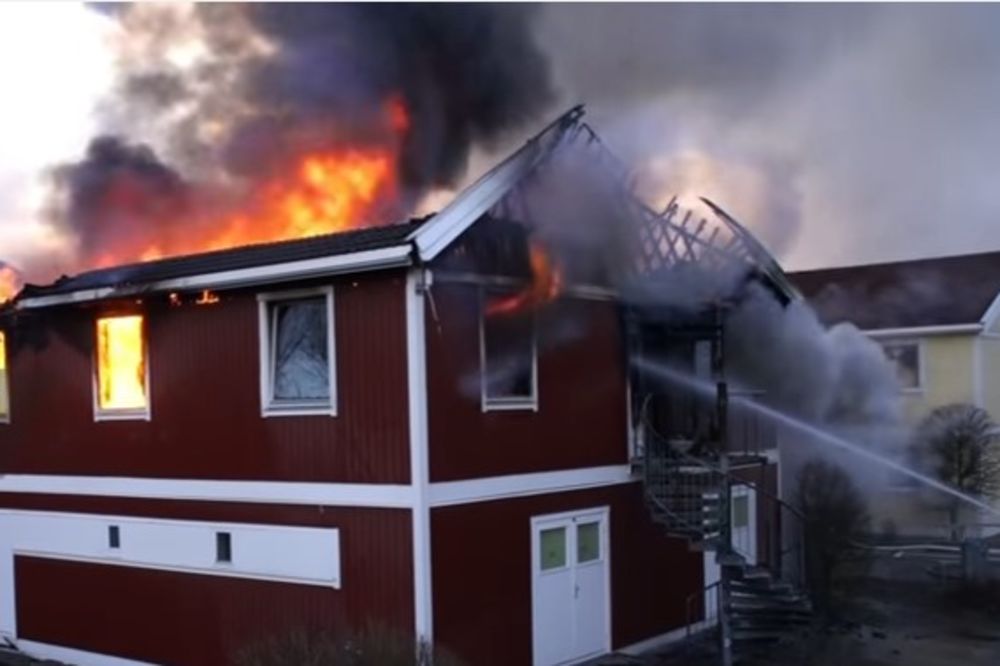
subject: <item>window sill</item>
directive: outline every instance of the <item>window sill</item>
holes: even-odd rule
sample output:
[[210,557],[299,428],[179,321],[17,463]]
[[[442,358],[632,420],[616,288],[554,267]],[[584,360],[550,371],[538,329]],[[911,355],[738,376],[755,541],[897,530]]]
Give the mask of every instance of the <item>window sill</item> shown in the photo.
[[508,401],[489,401],[482,404],[482,412],[501,411],[527,411],[538,412],[538,405],[537,401],[531,400],[512,400]]
[[133,410],[121,411],[96,411],[94,417],[94,421],[151,421],[151,415],[148,410],[143,410],[139,411]]
[[335,406],[327,404],[319,406],[307,406],[303,405],[295,406],[291,405],[287,406],[277,406],[273,405],[265,407],[262,411],[262,416],[266,418],[290,416],[320,416],[337,417],[337,410]]

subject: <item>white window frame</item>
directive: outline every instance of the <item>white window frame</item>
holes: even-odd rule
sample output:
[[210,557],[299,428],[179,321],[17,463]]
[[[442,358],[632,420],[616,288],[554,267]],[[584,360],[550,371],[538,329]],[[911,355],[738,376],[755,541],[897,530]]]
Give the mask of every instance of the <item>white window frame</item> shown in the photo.
[[531,396],[488,397],[487,392],[488,379],[485,339],[486,303],[487,288],[480,288],[480,304],[478,316],[480,359],[480,372],[481,406],[482,412],[499,411],[538,411],[539,407],[538,392],[538,357],[537,334],[537,317],[531,313],[532,329]]
[[[258,306],[258,329],[261,412],[263,417],[323,415],[337,417],[338,403],[336,359],[334,290],[331,285],[317,287],[257,294]],[[297,405],[290,404],[283,406],[273,398],[272,363],[272,345],[269,315],[269,307],[272,303],[312,297],[325,296],[327,307],[327,332],[329,387],[330,395],[328,404],[318,405]]]
[[7,424],[11,423],[11,413],[12,409],[11,400],[11,385],[10,378],[11,372],[9,348],[9,335],[7,329],[0,329],[0,335],[3,339],[3,345],[0,350],[3,356],[5,375],[2,379],[5,385],[7,400],[7,406],[6,413],[0,413],[0,424]]
[[917,385],[912,387],[900,387],[900,392],[904,394],[917,394],[922,393],[925,389],[926,384],[925,357],[923,340],[920,338],[892,337],[877,340],[887,361],[894,366],[894,362],[890,359],[886,353],[886,347],[891,346],[898,346],[911,345],[916,347],[917,367]]
[[[150,391],[150,377],[151,373],[149,353],[149,342],[148,319],[146,313],[125,311],[99,314],[94,318],[91,328],[93,338],[93,352],[91,356],[92,368],[92,396],[94,421],[102,421],[151,420],[151,411],[152,397]],[[100,407],[99,354],[99,348],[97,332],[98,322],[103,319],[109,319],[139,315],[142,319],[142,331],[144,378],[145,406],[141,408],[113,409],[104,408]]]

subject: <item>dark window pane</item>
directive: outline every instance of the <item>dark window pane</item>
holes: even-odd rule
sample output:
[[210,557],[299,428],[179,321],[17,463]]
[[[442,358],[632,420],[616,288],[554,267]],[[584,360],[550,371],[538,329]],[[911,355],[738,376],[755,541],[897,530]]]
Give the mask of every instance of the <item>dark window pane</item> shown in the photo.
[[115,525],[111,525],[108,529],[108,536],[109,548],[114,549],[120,548],[120,531],[119,526]]
[[271,307],[273,346],[273,396],[275,400],[324,400],[330,397],[327,308],[327,302],[325,297],[274,303]]
[[231,534],[227,532],[216,532],[216,543],[217,553],[216,558],[217,562],[231,562],[232,560]]
[[510,399],[515,400],[531,400],[534,396],[534,366],[535,356],[534,321],[530,315],[504,314],[487,315],[484,308],[483,335],[485,365],[483,369],[485,376],[486,398],[498,400]]

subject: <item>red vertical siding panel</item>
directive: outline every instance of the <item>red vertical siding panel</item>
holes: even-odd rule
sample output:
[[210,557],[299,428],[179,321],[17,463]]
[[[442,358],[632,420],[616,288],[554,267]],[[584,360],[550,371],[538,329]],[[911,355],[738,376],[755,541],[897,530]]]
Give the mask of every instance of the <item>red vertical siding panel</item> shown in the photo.
[[617,313],[615,303],[571,299],[551,306],[538,314],[538,411],[482,411],[479,378],[480,366],[478,288],[470,285],[438,284],[433,289],[433,305],[426,314],[430,453],[430,470],[432,482],[498,475],[624,463],[627,459],[625,371]]
[[[17,326],[11,333],[12,424],[0,426],[0,470],[9,473],[83,474],[232,479],[264,479],[404,483],[409,479],[406,336],[404,273],[392,272],[335,280],[335,328],[339,416],[262,417],[260,412],[257,290],[222,292],[219,305],[170,307],[163,299],[150,297],[142,307],[148,326],[152,421],[94,422],[92,410],[91,365],[94,320],[100,307],[51,309],[30,316],[34,324]],[[295,289],[301,283],[268,290]]]
[[530,544],[530,520],[532,516],[605,506],[610,507],[612,641],[615,649],[682,626],[686,621],[685,600],[703,588],[702,554],[689,551],[686,541],[664,537],[662,529],[651,522],[646,512],[639,484],[626,484],[599,489],[442,508],[432,510],[432,540],[435,636],[438,643],[453,650],[468,663],[480,666],[532,663],[532,612]]

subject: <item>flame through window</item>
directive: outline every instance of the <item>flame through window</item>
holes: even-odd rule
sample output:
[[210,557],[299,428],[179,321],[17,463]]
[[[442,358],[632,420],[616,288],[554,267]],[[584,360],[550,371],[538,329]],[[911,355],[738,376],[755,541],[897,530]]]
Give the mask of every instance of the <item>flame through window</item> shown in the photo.
[[147,407],[146,368],[146,354],[143,330],[143,318],[140,314],[102,318],[97,320],[97,376],[99,409],[109,411],[126,411],[143,410]]
[[535,322],[533,313],[517,314],[491,315],[490,304],[504,295],[487,293],[482,314],[483,398],[487,406],[494,407],[533,405],[535,400],[536,364]]
[[9,387],[8,380],[6,339],[4,331],[0,330],[0,422],[9,418]]

